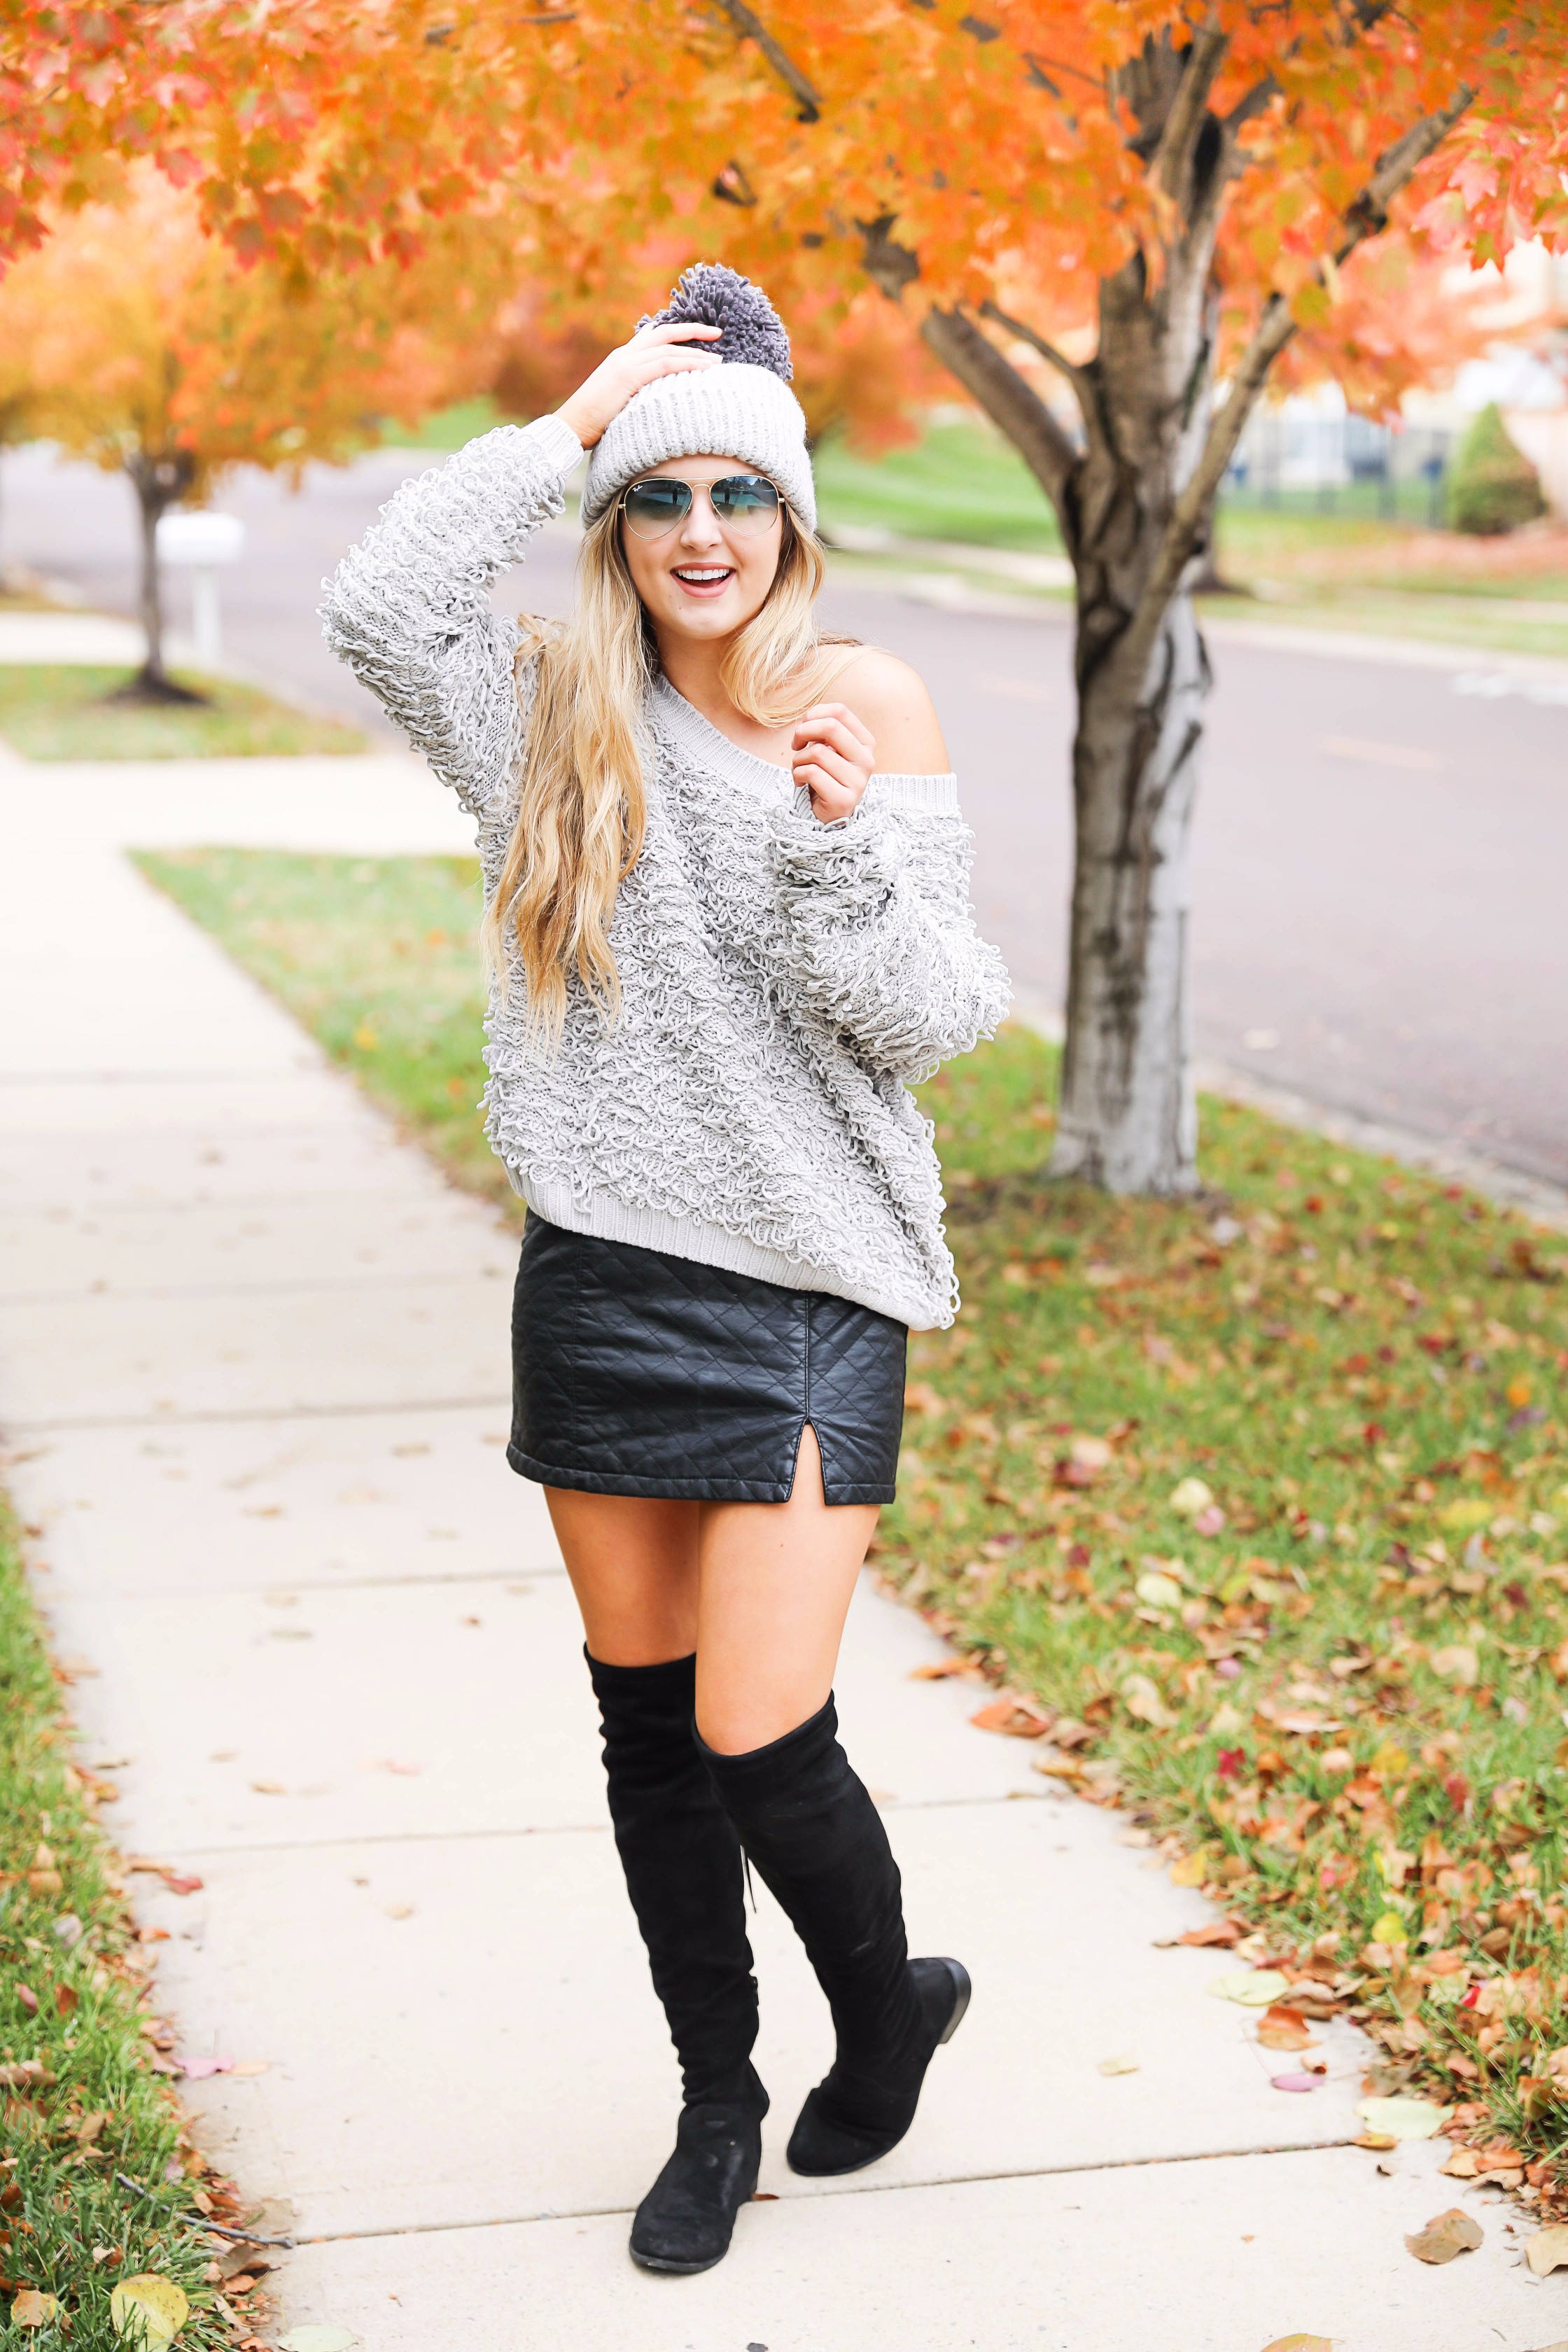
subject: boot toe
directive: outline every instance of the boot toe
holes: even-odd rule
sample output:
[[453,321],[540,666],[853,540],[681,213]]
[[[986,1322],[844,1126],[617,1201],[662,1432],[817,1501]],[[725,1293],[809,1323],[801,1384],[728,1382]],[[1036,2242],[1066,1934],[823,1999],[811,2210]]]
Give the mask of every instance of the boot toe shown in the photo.
[[952,2039],[968,2009],[972,1988],[968,1972],[959,1961],[944,1958],[917,1958],[909,1964],[921,2012],[921,2045],[907,2063],[907,2080],[901,2084],[857,2080],[839,2064],[806,2097],[787,2146],[786,2159],[792,2170],[805,2177],[835,2177],[864,2168],[887,2154],[905,2137],[913,2122],[927,2066],[937,2047]]
[[737,2214],[754,2191],[761,2158],[761,2115],[753,2109],[724,2105],[690,2106],[682,2111],[675,2150],[637,2210],[629,2240],[630,2258],[643,2269],[691,2275],[715,2266],[728,2252]]
[[804,2177],[830,2178],[862,2169],[888,2153],[904,2135],[913,2118],[913,2108],[901,2126],[869,2130],[835,2114],[826,2095],[826,2084],[807,2094],[787,2146],[786,2161],[793,2171]]

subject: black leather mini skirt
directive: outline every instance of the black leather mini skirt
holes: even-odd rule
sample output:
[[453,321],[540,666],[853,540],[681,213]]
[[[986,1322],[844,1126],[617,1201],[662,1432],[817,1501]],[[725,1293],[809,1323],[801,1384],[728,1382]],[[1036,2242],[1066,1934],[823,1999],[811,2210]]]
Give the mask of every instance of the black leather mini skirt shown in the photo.
[[513,1412],[508,1460],[521,1475],[552,1486],[611,1495],[776,1503],[789,1499],[802,1431],[809,1421],[816,1434],[828,1504],[884,1503],[893,1499],[903,1405],[907,1327],[866,1307],[824,1293],[796,1290],[671,1255],[566,1231],[528,1215],[512,1310]]

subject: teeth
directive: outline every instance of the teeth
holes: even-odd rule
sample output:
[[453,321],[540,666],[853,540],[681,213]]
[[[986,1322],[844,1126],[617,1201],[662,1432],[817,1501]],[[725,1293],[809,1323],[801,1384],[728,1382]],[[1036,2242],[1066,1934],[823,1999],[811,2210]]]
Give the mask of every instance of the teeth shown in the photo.
[[703,584],[730,576],[730,567],[701,569],[689,567],[678,569],[675,575],[696,584]]

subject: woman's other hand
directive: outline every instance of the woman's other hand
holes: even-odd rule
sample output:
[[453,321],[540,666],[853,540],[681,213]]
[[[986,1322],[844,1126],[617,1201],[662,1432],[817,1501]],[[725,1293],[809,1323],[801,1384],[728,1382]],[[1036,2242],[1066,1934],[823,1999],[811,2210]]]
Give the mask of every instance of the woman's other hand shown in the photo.
[[719,339],[721,328],[677,322],[647,328],[608,354],[557,412],[587,450],[598,441],[608,425],[635,394],[664,375],[721,365],[717,355],[700,349],[700,341]]
[[792,739],[792,768],[794,783],[809,790],[813,813],[821,823],[834,823],[850,815],[864,795],[876,757],[876,740],[868,727],[841,701],[814,706],[795,726]]

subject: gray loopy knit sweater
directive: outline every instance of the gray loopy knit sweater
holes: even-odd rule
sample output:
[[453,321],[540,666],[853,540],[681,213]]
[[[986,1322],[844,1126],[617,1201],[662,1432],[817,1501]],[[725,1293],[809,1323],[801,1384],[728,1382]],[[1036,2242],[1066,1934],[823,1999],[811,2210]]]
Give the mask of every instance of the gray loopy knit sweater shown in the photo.
[[[825,826],[784,769],[736,748],[661,678],[651,688],[646,715],[647,833],[642,856],[621,888],[610,935],[624,992],[619,1021],[606,1026],[574,977],[564,1032],[553,1054],[528,1040],[521,971],[489,1008],[487,1131],[516,1189],[541,1217],[563,1227],[858,1301],[920,1329],[951,1323],[958,1302],[931,1133],[906,1086],[994,1030],[1009,1000],[1001,958],[976,937],[966,896],[971,847],[952,775],[876,774],[850,820]],[[563,484],[583,452],[570,427],[549,416],[525,428],[500,427],[403,487],[326,588],[326,636],[477,818],[487,895],[494,891],[513,823],[533,668],[513,675],[518,629],[492,611],[489,587],[563,503]]]

